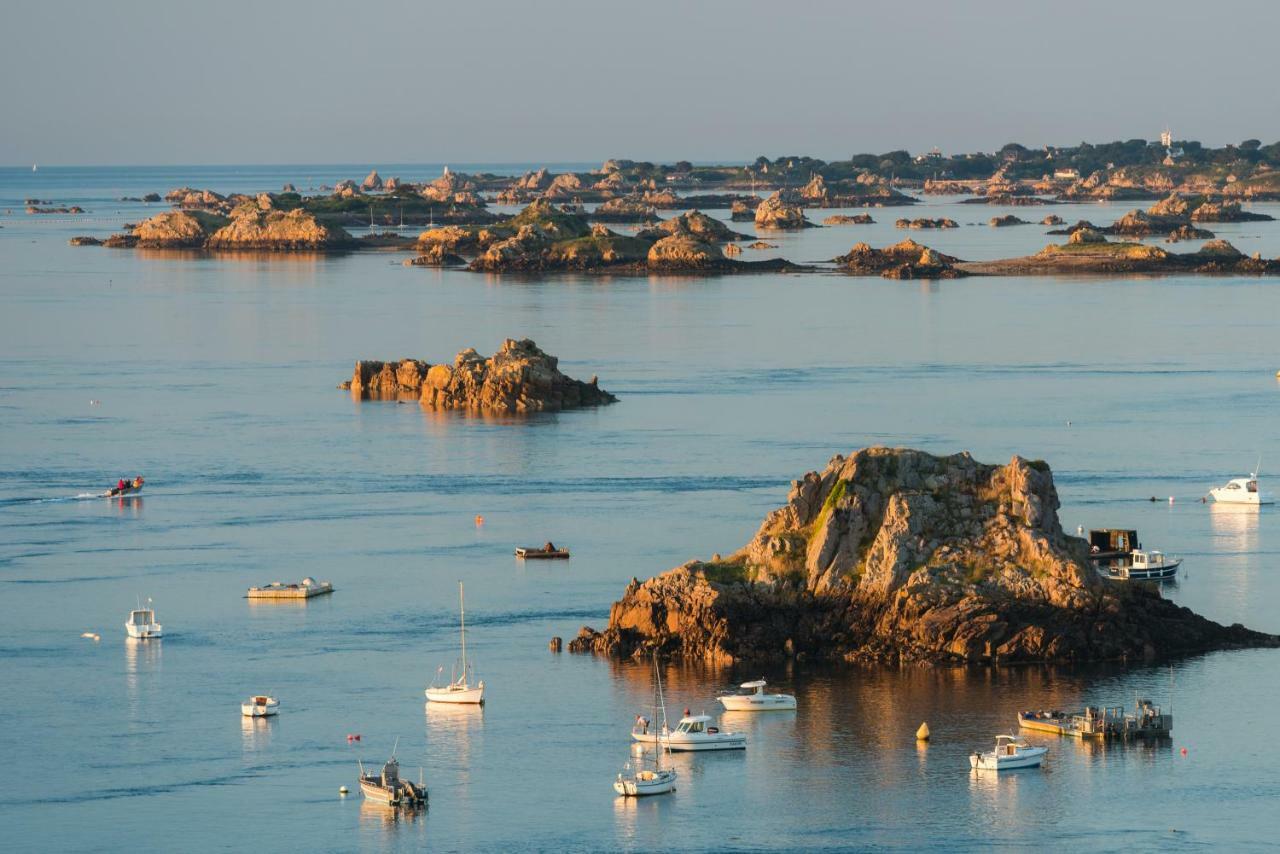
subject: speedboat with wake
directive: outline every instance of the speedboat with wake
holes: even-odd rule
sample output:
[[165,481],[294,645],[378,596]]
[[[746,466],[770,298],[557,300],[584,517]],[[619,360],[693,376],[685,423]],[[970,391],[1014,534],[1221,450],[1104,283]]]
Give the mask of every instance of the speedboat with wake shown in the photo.
[[132,479],[121,478],[116,485],[109,490],[100,494],[100,497],[107,498],[122,498],[135,496],[139,494],[143,488],[145,482],[143,477],[137,476]]
[[717,700],[727,711],[795,710],[797,706],[796,699],[793,695],[764,693],[767,684],[764,679],[741,683],[740,692],[718,696]]

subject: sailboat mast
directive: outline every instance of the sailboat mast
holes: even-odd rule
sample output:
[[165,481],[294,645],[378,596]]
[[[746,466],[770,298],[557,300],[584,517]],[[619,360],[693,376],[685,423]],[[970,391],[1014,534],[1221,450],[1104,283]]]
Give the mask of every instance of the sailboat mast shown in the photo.
[[466,647],[465,634],[465,608],[463,588],[463,582],[459,581],[460,603],[461,646],[462,664],[462,677],[464,681],[467,680]]

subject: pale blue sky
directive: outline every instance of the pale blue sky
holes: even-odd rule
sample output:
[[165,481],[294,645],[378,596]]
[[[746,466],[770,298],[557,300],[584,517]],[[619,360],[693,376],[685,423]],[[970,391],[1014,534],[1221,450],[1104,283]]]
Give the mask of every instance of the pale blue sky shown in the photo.
[[83,3],[0,0],[0,164],[90,164],[557,161],[596,161],[612,156],[652,159],[748,159],[760,154],[808,154],[834,160],[860,151],[993,149],[1010,139],[1031,145],[1157,136],[1167,123],[1177,135],[1215,145],[1255,136],[1268,143],[1280,138],[1275,46],[1280,4],[1229,0],[1182,2],[895,2],[604,2],[310,2],[303,0]]

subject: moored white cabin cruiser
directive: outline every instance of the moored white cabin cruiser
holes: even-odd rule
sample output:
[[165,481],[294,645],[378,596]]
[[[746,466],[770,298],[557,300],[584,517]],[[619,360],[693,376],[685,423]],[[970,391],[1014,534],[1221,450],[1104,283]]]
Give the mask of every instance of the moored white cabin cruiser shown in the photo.
[[124,623],[129,637],[142,639],[162,637],[162,625],[156,622],[155,613],[151,607],[139,608],[131,611],[128,620]]
[[747,734],[738,732],[724,732],[714,725],[712,717],[705,715],[685,715],[672,731],[664,727],[651,732],[647,725],[637,725],[632,731],[632,738],[637,742],[657,744],[669,751],[691,751],[745,749],[747,745]]
[[793,695],[764,693],[767,684],[764,679],[741,683],[740,692],[718,696],[717,701],[728,711],[739,711],[794,710],[797,706],[796,699]]
[[279,710],[279,700],[265,695],[256,695],[241,703],[242,716],[251,717],[265,717],[277,715]]
[[1239,478],[1233,479],[1223,486],[1209,490],[1215,502],[1221,503],[1250,505],[1257,506],[1276,503],[1272,492],[1264,492],[1260,488],[1256,471],[1246,478]]
[[1012,735],[997,735],[994,750],[987,752],[974,752],[969,756],[971,768],[978,770],[993,770],[997,771],[1040,766],[1047,751],[1047,747],[1032,747]]

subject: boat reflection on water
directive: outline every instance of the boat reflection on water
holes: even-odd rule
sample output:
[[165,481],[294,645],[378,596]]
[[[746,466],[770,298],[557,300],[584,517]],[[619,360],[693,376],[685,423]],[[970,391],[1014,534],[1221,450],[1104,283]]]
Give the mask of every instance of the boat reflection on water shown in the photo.
[[125,680],[126,694],[131,712],[136,711],[143,702],[142,693],[144,685],[159,673],[162,661],[163,644],[150,639],[142,639],[125,636]]
[[248,716],[240,715],[240,725],[242,737],[242,752],[246,754],[266,749],[270,746],[273,731],[276,725],[275,718],[270,718],[258,716]]
[[1210,522],[1214,537],[1216,550],[1227,553],[1252,551],[1256,547],[1260,516],[1266,510],[1254,505],[1237,505],[1213,503],[1209,505]]
[[[680,778],[675,796],[641,797],[613,797],[613,802],[616,849],[629,849],[634,847],[625,843],[635,839],[642,824],[646,826],[656,821],[663,821],[663,810],[675,808],[681,791],[685,790],[688,770],[682,767],[679,771]],[[662,761],[670,767],[675,767],[680,757],[689,758],[692,754],[668,754]],[[703,754],[699,757],[704,759],[713,754]]]
[[478,704],[462,704],[425,702],[425,724],[428,755],[427,766],[436,767],[440,764],[454,768],[457,775],[455,790],[459,797],[465,797],[469,789],[473,756],[481,756],[485,706]]
[[362,832],[399,833],[402,829],[415,828],[422,836],[421,841],[425,844],[426,807],[410,807],[404,806],[396,807],[366,799],[362,799],[359,812],[359,825]]

